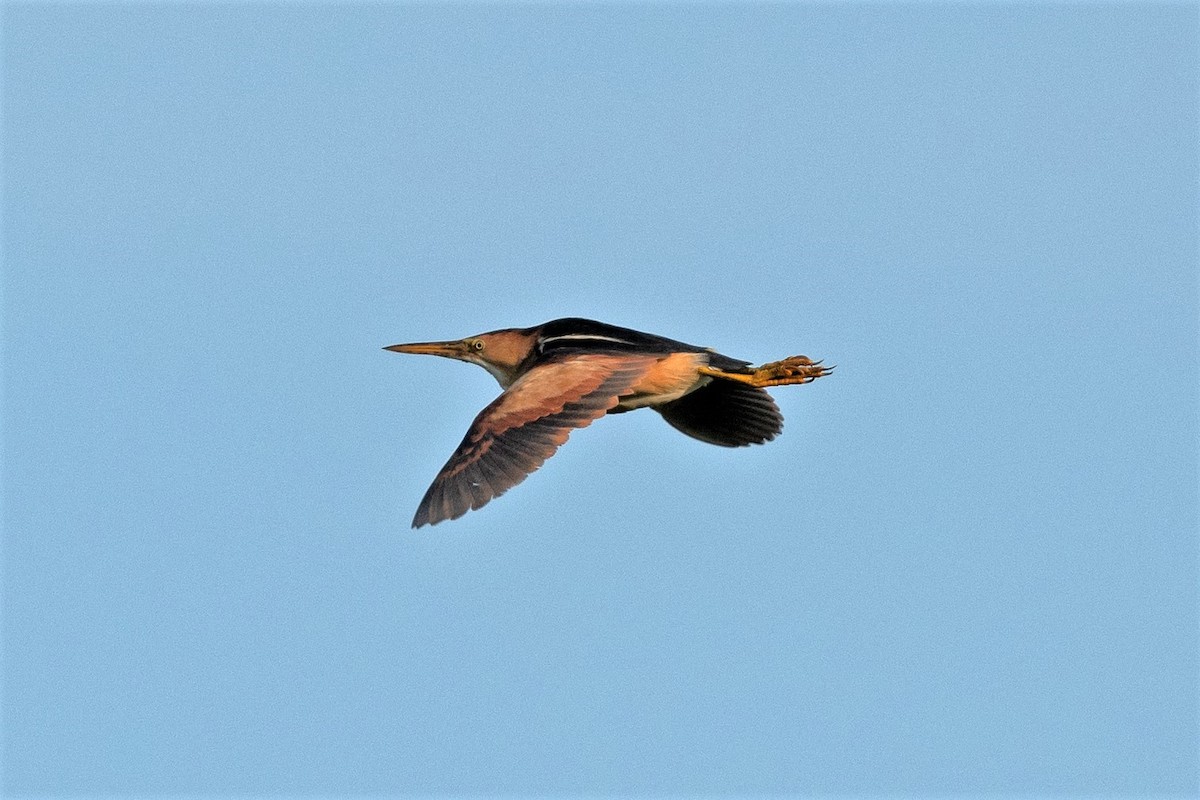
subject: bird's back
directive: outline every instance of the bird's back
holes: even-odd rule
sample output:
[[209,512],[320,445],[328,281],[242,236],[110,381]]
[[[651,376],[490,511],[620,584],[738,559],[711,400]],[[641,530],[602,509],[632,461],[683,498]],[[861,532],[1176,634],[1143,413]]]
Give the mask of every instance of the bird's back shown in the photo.
[[711,366],[723,369],[735,370],[746,367],[750,362],[725,356],[710,349],[639,331],[583,318],[562,318],[541,325],[536,352],[539,359],[557,358],[575,352],[626,352],[650,355],[666,355],[685,352],[708,353]]

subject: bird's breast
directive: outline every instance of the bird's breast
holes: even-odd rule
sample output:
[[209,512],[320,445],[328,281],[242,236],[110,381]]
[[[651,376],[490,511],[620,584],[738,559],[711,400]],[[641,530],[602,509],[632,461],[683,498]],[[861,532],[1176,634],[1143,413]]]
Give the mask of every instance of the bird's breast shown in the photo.
[[647,369],[640,380],[631,387],[631,393],[622,397],[617,408],[623,411],[670,402],[705,384],[711,379],[698,373],[697,368],[708,365],[707,353],[695,353],[685,352],[671,354],[660,359]]

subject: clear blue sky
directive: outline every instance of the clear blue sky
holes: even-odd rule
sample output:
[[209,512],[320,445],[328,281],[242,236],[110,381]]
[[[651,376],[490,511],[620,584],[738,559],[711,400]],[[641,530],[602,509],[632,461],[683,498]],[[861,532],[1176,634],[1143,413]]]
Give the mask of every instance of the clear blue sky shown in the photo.
[[[6,4],[3,9],[3,791],[10,795],[797,794],[1180,794],[1197,792],[1198,590],[1197,6],[1193,4],[934,5]],[[764,361],[800,352],[838,364],[834,377],[774,392],[788,420],[784,436],[762,448],[727,451],[684,438],[647,411],[599,420],[516,490],[459,521],[414,533],[407,525],[425,488],[497,385],[478,367],[382,352],[392,342],[452,337],[571,315],[596,317]]]

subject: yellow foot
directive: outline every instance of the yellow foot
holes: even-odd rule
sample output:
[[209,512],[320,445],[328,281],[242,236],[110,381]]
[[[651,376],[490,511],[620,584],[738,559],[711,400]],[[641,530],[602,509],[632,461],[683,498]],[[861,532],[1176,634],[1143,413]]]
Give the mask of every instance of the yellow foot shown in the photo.
[[700,367],[698,371],[703,375],[740,382],[760,388],[793,384],[806,384],[832,372],[833,367],[824,367],[820,361],[815,362],[804,356],[793,356],[783,360],[769,363],[744,373],[740,372],[729,372],[710,367]]

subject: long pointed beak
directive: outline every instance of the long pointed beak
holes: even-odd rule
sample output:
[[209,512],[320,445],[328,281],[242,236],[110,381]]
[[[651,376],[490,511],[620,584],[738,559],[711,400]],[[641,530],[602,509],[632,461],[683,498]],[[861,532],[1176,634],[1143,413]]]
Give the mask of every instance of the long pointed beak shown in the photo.
[[461,341],[445,341],[443,342],[434,342],[399,344],[384,347],[385,350],[401,353],[435,355],[459,360],[468,351],[465,343]]

